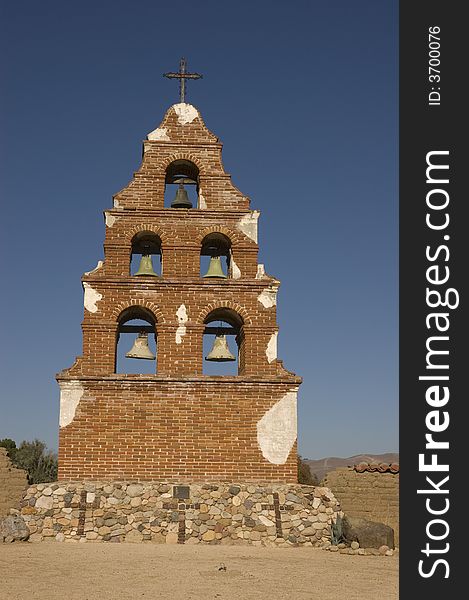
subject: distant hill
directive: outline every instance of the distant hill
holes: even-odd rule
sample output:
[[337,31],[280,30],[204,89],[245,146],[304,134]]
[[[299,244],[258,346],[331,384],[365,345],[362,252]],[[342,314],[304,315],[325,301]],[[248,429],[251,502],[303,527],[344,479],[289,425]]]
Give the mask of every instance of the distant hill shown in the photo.
[[334,457],[328,457],[316,460],[304,459],[304,460],[309,466],[312,473],[317,475],[319,481],[321,482],[327,473],[339,467],[351,466],[363,462],[374,462],[395,463],[399,463],[399,453],[385,453],[383,454],[360,454],[346,458]]

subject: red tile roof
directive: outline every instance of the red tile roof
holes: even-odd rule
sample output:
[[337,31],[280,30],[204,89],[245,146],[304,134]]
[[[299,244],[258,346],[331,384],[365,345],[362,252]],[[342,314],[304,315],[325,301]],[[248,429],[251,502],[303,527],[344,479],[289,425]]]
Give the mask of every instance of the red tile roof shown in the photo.
[[378,462],[371,463],[361,462],[361,463],[353,465],[353,469],[357,472],[377,472],[384,473],[388,472],[393,473],[399,473],[399,463],[393,463],[389,464],[385,463],[376,463]]

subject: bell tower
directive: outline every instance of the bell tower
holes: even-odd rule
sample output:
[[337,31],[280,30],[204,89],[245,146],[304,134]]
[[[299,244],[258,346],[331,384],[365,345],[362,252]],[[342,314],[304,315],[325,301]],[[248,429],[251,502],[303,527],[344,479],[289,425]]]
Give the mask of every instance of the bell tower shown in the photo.
[[[301,378],[286,370],[277,356],[276,304],[279,281],[266,273],[258,258],[257,232],[259,212],[250,208],[250,200],[233,185],[221,159],[222,144],[206,126],[197,108],[183,100],[169,108],[159,126],[150,132],[143,144],[142,164],[128,185],[114,196],[113,207],[105,211],[104,259],[82,277],[84,291],[83,352],[71,367],[57,374],[60,394],[59,478],[76,480],[257,481],[293,483],[297,481],[296,400]],[[235,366],[229,374],[206,374],[203,364],[228,363]]]

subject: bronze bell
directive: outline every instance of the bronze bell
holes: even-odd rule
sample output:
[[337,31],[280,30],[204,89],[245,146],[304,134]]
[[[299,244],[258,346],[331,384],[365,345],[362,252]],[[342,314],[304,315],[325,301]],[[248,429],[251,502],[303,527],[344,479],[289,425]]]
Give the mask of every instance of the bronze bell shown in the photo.
[[155,360],[157,356],[153,354],[153,353],[149,347],[148,340],[148,334],[145,332],[140,332],[134,342],[132,349],[126,354],[126,358],[144,359],[151,360]]
[[188,197],[187,191],[185,189],[183,183],[179,183],[179,187],[177,191],[174,199],[171,204],[171,208],[192,208],[192,204]]
[[228,278],[223,271],[221,263],[221,260],[219,256],[215,256],[210,258],[210,262],[209,267],[207,273],[202,277],[207,278]]
[[142,255],[138,271],[135,274],[135,276],[140,276],[144,275],[148,276],[159,277],[159,276],[153,269],[152,260],[151,255]]
[[209,354],[204,359],[208,361],[219,362],[235,361],[236,357],[230,352],[225,335],[217,334],[214,341],[213,347]]

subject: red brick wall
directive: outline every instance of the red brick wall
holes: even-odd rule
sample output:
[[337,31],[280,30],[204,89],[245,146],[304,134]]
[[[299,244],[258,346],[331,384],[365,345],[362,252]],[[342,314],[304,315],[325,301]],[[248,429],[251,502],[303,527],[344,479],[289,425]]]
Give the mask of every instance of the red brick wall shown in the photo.
[[[275,305],[266,308],[259,300],[260,294],[280,282],[271,277],[256,278],[258,246],[250,232],[242,228],[241,219],[252,214],[247,197],[234,187],[221,162],[221,145],[199,116],[187,123],[179,123],[175,108],[170,108],[160,125],[169,141],[145,141],[142,165],[128,186],[115,196],[114,207],[106,212],[105,258],[102,267],[83,276],[84,285],[98,298],[93,306],[85,306],[83,324],[83,352],[71,368],[63,371],[57,377],[59,382],[75,381],[85,390],[72,419],[60,429],[59,476],[63,478],[134,478],[147,479],[179,477],[206,479],[296,481],[296,443],[284,465],[273,464],[264,458],[257,442],[256,424],[288,391],[296,390],[301,379],[283,368],[281,361],[267,357],[266,350],[272,335],[278,331]],[[131,306],[143,307],[150,316],[157,336],[156,374],[152,376],[115,375],[116,343],[121,315]],[[203,334],[207,315],[217,308],[227,308],[236,313],[240,325],[239,377],[203,377]],[[207,208],[181,209],[164,208],[166,170],[173,160],[190,160],[199,170],[198,183]],[[212,231],[222,233],[231,241],[231,255],[242,275],[237,279],[202,279],[200,271],[201,240]],[[161,239],[162,271],[160,278],[130,276],[132,241],[137,234],[145,231],[154,232]],[[183,303],[187,312],[184,335],[177,340],[179,322],[176,313]]]
[[280,399],[289,388],[288,384],[234,382],[223,382],[136,380],[146,376],[123,376],[114,381],[86,381],[85,386],[86,392],[77,409],[73,423],[60,431],[60,479],[118,479],[135,478],[143,480],[183,479],[204,481],[211,480],[238,481],[274,480],[289,482],[296,482],[296,444],[285,465],[274,465],[264,459],[258,447],[255,425],[270,406]]

